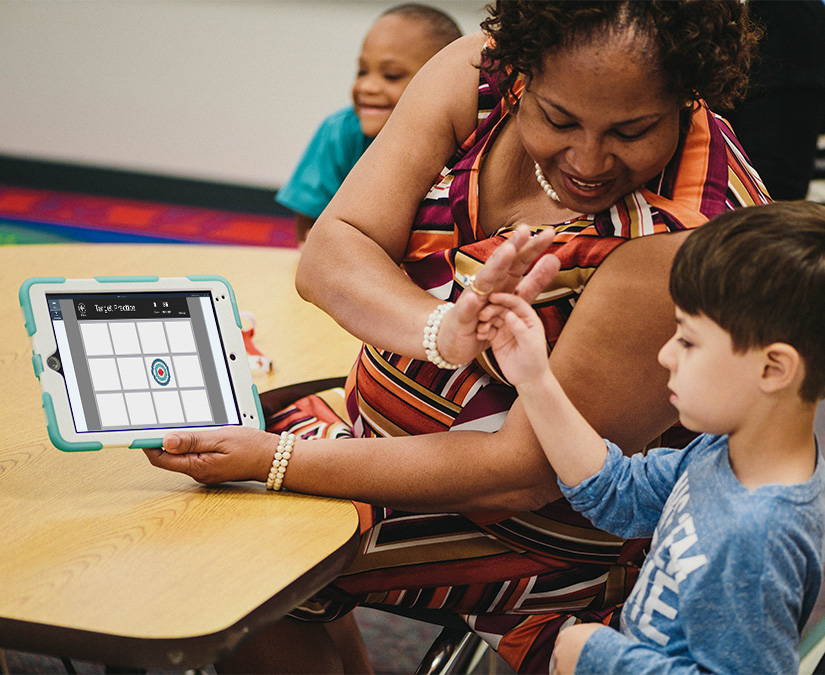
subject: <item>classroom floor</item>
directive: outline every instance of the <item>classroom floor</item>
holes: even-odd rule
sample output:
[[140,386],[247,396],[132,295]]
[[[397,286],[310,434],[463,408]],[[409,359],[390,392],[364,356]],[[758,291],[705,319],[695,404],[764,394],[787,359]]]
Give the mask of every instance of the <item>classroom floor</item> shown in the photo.
[[[376,675],[407,675],[414,672],[432,642],[440,631],[439,627],[366,608],[357,608],[356,618],[365,640]],[[67,674],[67,670],[60,659],[35,654],[7,651],[6,658],[10,675]],[[511,675],[513,671],[497,657],[488,653],[473,672],[479,674]],[[106,669],[102,664],[73,660],[71,663],[78,675],[104,675]],[[180,675],[180,671],[149,670],[146,675]],[[210,675],[215,672],[213,667],[208,667],[205,672]]]

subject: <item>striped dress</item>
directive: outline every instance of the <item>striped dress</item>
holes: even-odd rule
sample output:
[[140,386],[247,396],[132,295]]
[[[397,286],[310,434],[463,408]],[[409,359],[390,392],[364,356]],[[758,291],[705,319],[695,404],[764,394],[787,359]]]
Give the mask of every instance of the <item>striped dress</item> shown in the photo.
[[[358,503],[362,531],[359,552],[349,571],[294,614],[298,619],[325,620],[336,618],[358,604],[446,610],[458,614],[518,672],[546,672],[557,632],[571,621],[611,621],[636,580],[646,541],[624,541],[597,530],[562,499],[530,513],[414,514]],[[723,211],[766,202],[770,199],[726,122],[702,104],[697,106],[675,155],[660,175],[603,212],[552,225],[558,233],[551,250],[561,261],[561,273],[535,301],[551,349],[589,278],[612,250],[628,239],[696,227]],[[270,431],[292,430],[305,437],[391,437],[458,430],[499,430],[516,396],[488,353],[456,371],[441,370],[432,364],[364,344],[348,380],[344,400],[336,400],[334,391],[302,400],[271,418]],[[445,167],[420,206],[411,230],[403,267],[415,283],[440,300],[455,301],[463,289],[455,277],[476,272],[497,246],[514,232],[509,226],[488,237],[478,225],[478,175],[487,151],[511,116],[496,83],[482,73],[478,93],[478,126]]]

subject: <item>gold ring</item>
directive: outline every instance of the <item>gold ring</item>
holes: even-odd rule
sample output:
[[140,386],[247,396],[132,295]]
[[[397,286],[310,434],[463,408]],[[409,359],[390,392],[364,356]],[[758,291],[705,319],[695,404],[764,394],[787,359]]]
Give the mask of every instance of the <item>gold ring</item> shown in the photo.
[[492,291],[492,289],[484,291],[480,290],[475,284],[475,280],[470,282],[468,288],[481,297],[485,297],[489,295]]

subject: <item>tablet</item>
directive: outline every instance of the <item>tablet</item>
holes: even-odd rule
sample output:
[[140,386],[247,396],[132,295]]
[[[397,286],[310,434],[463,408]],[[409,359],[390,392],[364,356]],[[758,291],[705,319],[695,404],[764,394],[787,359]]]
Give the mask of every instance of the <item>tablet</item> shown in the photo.
[[265,427],[257,389],[252,381],[241,332],[241,321],[231,286],[220,276],[191,276],[184,278],[135,277],[96,277],[92,279],[34,278],[24,281],[18,292],[26,327],[32,341],[32,364],[42,387],[42,405],[46,415],[48,435],[55,446],[64,451],[97,450],[105,446],[161,447],[162,437],[172,429],[200,429],[229,425]]

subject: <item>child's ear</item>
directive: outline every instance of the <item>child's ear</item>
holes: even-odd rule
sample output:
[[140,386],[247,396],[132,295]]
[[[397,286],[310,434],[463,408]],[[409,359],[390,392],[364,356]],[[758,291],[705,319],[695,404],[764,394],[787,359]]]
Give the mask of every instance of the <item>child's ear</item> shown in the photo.
[[762,391],[766,393],[776,393],[793,385],[797,390],[804,374],[804,368],[802,360],[797,350],[787,343],[777,342],[769,345],[763,349],[764,359],[763,368],[760,383]]

